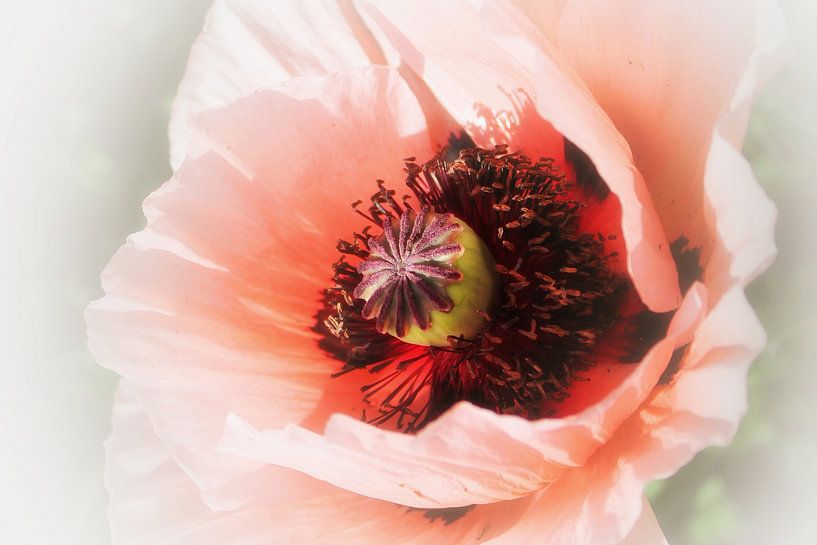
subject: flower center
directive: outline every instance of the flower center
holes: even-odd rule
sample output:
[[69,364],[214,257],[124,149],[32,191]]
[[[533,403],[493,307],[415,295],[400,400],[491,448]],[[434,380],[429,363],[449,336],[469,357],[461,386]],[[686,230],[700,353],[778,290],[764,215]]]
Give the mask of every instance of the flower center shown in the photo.
[[473,338],[487,326],[485,318],[497,294],[497,283],[493,260],[488,250],[472,229],[451,214],[437,214],[425,205],[417,214],[409,208],[403,210],[398,225],[394,226],[390,215],[383,219],[383,235],[368,240],[369,256],[356,267],[363,278],[352,293],[354,297],[366,301],[361,313],[365,319],[376,319],[376,328],[381,333],[388,333],[408,343],[430,346],[450,346],[449,337]]
[[597,348],[613,328],[627,294],[633,292],[628,280],[610,270],[605,242],[613,238],[583,228],[583,218],[593,217],[592,203],[576,200],[582,195],[548,159],[533,163],[521,154],[509,154],[503,145],[491,150],[465,148],[450,162],[442,152],[422,166],[408,159],[406,185],[411,192],[399,201],[381,180],[367,211],[361,210],[359,200],[352,207],[371,224],[348,240],[338,242],[341,258],[334,264],[334,286],[325,292],[326,307],[320,316],[326,336],[321,346],[345,362],[337,377],[365,370],[373,380],[361,388],[360,416],[371,423],[414,431],[463,399],[500,413],[539,418],[554,412],[554,405],[569,396],[572,383],[597,360]]

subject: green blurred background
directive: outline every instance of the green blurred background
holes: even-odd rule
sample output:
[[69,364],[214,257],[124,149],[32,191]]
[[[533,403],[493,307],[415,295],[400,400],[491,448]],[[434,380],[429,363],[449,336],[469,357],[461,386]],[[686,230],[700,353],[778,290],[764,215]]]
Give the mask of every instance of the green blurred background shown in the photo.
[[[0,265],[2,374],[0,385],[0,542],[14,544],[107,544],[102,443],[107,435],[115,377],[95,364],[86,350],[82,312],[87,303],[101,294],[97,275],[126,236],[144,225],[139,203],[169,175],[166,129],[170,105],[190,47],[201,26],[208,2],[197,0],[121,2],[47,0],[33,3],[5,3],[0,25],[0,159],[2,163],[0,234],[3,261]],[[674,477],[652,485],[648,493],[672,545],[817,545],[817,392],[816,349],[817,199],[817,72],[814,67],[817,14],[813,1],[782,1],[789,20],[796,52],[757,104],[745,149],[759,179],[779,208],[778,241],[780,256],[772,268],[751,287],[750,297],[768,331],[769,345],[750,374],[750,409],[732,446],[708,449]]]
[[753,283],[747,293],[767,332],[769,342],[763,354],[752,366],[749,377],[749,409],[732,444],[727,448],[709,448],[672,478],[652,484],[648,492],[662,526],[671,544],[707,545],[792,544],[817,544],[817,375],[817,160],[817,73],[814,54],[817,50],[817,3],[794,0],[780,3],[786,13],[795,52],[766,89],[755,108],[744,150],[759,181],[779,210],[776,238],[780,254],[768,272]]

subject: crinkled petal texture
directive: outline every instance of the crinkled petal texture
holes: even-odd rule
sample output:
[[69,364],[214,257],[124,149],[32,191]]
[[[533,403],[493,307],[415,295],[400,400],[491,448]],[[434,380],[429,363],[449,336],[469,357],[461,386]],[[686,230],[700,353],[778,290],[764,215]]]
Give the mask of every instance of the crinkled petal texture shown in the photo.
[[373,179],[400,179],[403,156],[432,153],[417,102],[399,77],[387,68],[367,68],[322,78],[293,80],[278,90],[266,90],[199,117],[191,143],[197,158],[186,161],[174,178],[145,201],[148,226],[120,249],[102,277],[107,296],[88,308],[90,346],[100,362],[131,380],[143,393],[143,401],[160,437],[168,441],[180,463],[205,491],[213,491],[213,504],[224,508],[241,500],[241,485],[235,487],[235,497],[227,489],[241,476],[248,478],[260,464],[219,454],[217,448],[228,413],[234,412],[260,427],[281,427],[340,407],[321,407],[321,397],[338,363],[317,347],[320,336],[312,331],[339,234],[353,231],[359,224],[349,205],[356,195],[371,193]]
[[[772,258],[774,211],[738,150],[752,93],[769,68],[781,33],[763,30],[754,4],[722,0],[683,10],[675,2],[629,0],[615,10],[592,0],[553,1],[544,7],[532,2],[340,3],[283,3],[280,13],[246,1],[218,1],[196,46],[174,110],[174,177],[144,204],[149,225],[118,252],[102,278],[107,295],[88,309],[90,345],[99,361],[124,376],[108,448],[112,522],[116,543],[330,543],[659,544],[665,542],[641,493],[646,482],[670,475],[705,446],[728,443],[745,408],[745,369],[764,344],[763,334],[742,289]],[[533,155],[560,156],[566,138],[586,153],[607,185],[620,213],[628,270],[643,302],[654,311],[676,310],[667,333],[619,383],[606,385],[594,402],[565,417],[531,422],[460,403],[414,436],[378,429],[345,415],[356,391],[328,378],[340,363],[319,349],[314,324],[338,238],[360,227],[348,203],[371,192],[373,179],[401,180],[402,157],[430,157],[437,140],[433,104],[442,105],[479,146],[504,141]],[[683,235],[701,250],[702,274],[681,299],[668,243]],[[348,68],[387,61],[404,66],[400,72],[384,67]]]
[[226,105],[261,88],[268,87],[298,76],[325,75],[343,69],[361,67],[380,62],[382,55],[376,43],[367,39],[368,32],[350,2],[260,2],[253,0],[216,0],[209,13],[202,32],[192,49],[185,76],[179,88],[170,125],[171,164],[177,169],[184,158],[190,136],[190,119],[202,111]]
[[[585,538],[600,535],[616,538],[605,543],[625,545],[664,544],[663,536],[647,504],[632,522],[604,514],[611,483],[622,475],[612,469],[614,457],[591,468],[590,478],[569,478],[560,486],[514,501],[477,506],[471,509],[430,512],[370,499],[315,480],[296,472],[281,473],[287,492],[276,499],[257,502],[238,510],[214,511],[203,503],[199,491],[171,453],[166,442],[157,437],[136,389],[124,381],[117,394],[113,418],[113,432],[106,444],[108,461],[106,480],[112,503],[109,511],[114,542],[121,545],[161,544],[232,545],[301,545],[364,545],[380,543],[454,545],[481,543],[496,545],[516,545],[520,543],[589,543]],[[594,523],[574,528],[581,505],[576,501],[583,496],[587,497],[585,516]],[[635,501],[640,510],[641,499]]]

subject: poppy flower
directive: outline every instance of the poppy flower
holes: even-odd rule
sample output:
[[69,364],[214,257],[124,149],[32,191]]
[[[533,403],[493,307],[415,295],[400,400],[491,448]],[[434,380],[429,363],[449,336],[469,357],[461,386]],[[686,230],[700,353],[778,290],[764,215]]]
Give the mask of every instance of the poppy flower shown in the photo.
[[745,408],[745,371],[764,343],[764,334],[744,296],[744,287],[772,260],[774,212],[739,151],[753,95],[772,70],[782,35],[777,12],[765,3],[629,1],[625,5],[573,0],[567,2],[303,3],[216,1],[192,53],[171,120],[172,179],[145,200],[146,228],[130,237],[103,273],[105,296],[87,309],[90,346],[100,363],[122,375],[107,450],[112,529],[116,543],[547,543],[574,544],[663,543],[663,536],[642,494],[646,482],[670,475],[705,446],[728,443]]

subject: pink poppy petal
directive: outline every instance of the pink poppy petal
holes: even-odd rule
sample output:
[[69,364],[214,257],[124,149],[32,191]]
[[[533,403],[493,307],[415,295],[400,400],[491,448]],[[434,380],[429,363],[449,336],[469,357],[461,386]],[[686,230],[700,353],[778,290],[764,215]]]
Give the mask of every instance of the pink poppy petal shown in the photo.
[[416,510],[355,495],[289,470],[279,469],[274,483],[256,480],[246,482],[245,486],[257,500],[236,510],[214,511],[203,503],[197,486],[177,463],[165,443],[156,436],[136,389],[123,382],[115,399],[111,436],[106,443],[107,462],[106,483],[111,502],[108,512],[114,545],[210,545],[262,543],[273,545],[325,545],[339,543],[354,545],[378,545],[385,542],[406,545],[423,545],[429,543],[452,545],[490,539],[501,534],[517,520],[527,507],[527,500],[453,511],[431,512]]
[[[636,427],[625,423],[626,434],[605,445],[584,467],[569,470],[559,480],[536,494],[525,513],[512,528],[503,534],[497,544],[534,543],[538,545],[665,545],[666,541],[648,504],[643,497],[643,487],[652,478],[652,468],[641,459],[646,441],[631,433]],[[655,449],[658,445],[650,444],[650,448]]]
[[[786,36],[777,8],[758,1],[759,15],[756,50],[726,112],[720,117],[709,146],[703,183],[704,195],[704,217],[713,241],[704,276],[715,306],[702,327],[672,382],[656,399],[656,403],[663,403],[662,410],[676,410],[686,416],[668,420],[667,428],[654,432],[674,436],[688,448],[688,459],[699,450],[713,444],[726,444],[731,438],[746,407],[746,371],[765,343],[765,335],[743,293],[743,288],[767,267],[775,256],[774,229],[776,218],[775,207],[755,180],[750,165],[739,151],[749,107],[760,84],[767,78],[779,62]],[[693,403],[692,392],[707,397]]]
[[[733,436],[740,416],[745,410],[746,370],[764,344],[764,334],[740,288],[736,288],[723,296],[698,329],[687,355],[669,384],[658,388],[635,414],[629,417],[618,429],[612,439],[597,451],[583,467],[568,471],[555,483],[540,492],[528,511],[503,538],[522,543],[533,542],[545,544],[583,543],[604,544],[620,543],[623,535],[630,535],[622,543],[663,543],[658,526],[640,505],[641,490],[649,481],[670,476],[706,446],[727,444]],[[563,529],[543,539],[538,538],[537,528],[552,526]]]
[[[688,352],[669,384],[658,388],[646,403],[620,427],[614,438],[597,452],[583,470],[566,475],[555,485],[572,488],[580,494],[584,492],[580,487],[597,480],[598,498],[593,492],[585,493],[588,520],[598,521],[596,528],[615,529],[616,525],[633,520],[632,500],[649,481],[669,477],[707,446],[729,444],[736,430],[739,418],[746,410],[746,375],[749,364],[762,348],[765,339],[762,330],[739,287],[723,296],[701,325]],[[613,542],[598,535],[583,535],[584,543]],[[605,497],[603,492],[605,485],[611,487]],[[614,512],[615,518],[604,516]],[[593,505],[598,499],[600,506]]]
[[544,35],[553,46],[558,47],[559,41],[559,24],[564,7],[568,0],[551,0],[544,2],[537,0],[509,0],[513,5],[530,20],[533,25]]
[[[172,543],[223,544],[225,539],[221,532],[247,532],[237,535],[242,539],[250,539],[257,533],[268,513],[255,507],[236,513],[212,511],[203,503],[199,489],[174,459],[167,443],[156,436],[137,389],[123,381],[116,394],[112,420],[112,434],[105,443],[106,457],[105,481],[110,500],[108,511],[113,543],[118,545],[148,543]],[[326,486],[292,471],[279,469],[273,481],[257,480],[246,483],[265,492],[267,502],[295,503],[301,501],[307,501],[326,495]],[[197,539],[191,541],[189,534],[195,527]],[[252,519],[257,524],[253,527],[247,525]],[[227,540],[231,543],[243,542],[238,540]]]
[[235,415],[228,420],[222,447],[225,452],[260,462],[292,468],[351,491],[371,497],[418,508],[437,508],[489,503],[523,497],[557,480],[567,468],[581,466],[645,400],[659,379],[675,349],[689,343],[706,306],[706,295],[701,284],[691,289],[673,320],[666,338],[658,343],[635,369],[603,399],[578,413],[564,418],[530,421],[514,416],[503,416],[467,403],[459,403],[414,436],[376,428],[348,416],[337,414],[330,418],[322,435],[296,425],[289,425],[282,429],[258,429]]
[[[584,466],[564,472],[560,479],[537,494],[528,511],[503,538],[522,543],[533,542],[545,544],[618,543],[629,533],[627,543],[664,543],[653,520],[645,519],[639,500],[644,486],[650,481],[670,476],[702,449],[714,445],[725,445],[733,438],[740,417],[746,410],[746,375],[749,364],[766,343],[763,332],[739,285],[723,295],[694,333],[694,339],[672,375],[665,372],[660,384],[636,413],[625,420],[610,440],[597,450]],[[563,529],[539,539],[537,529],[550,526]]]
[[186,161],[170,182],[149,197],[144,208],[149,224],[119,251],[102,276],[106,296],[88,307],[89,346],[100,363],[125,376],[138,389],[159,436],[167,441],[180,464],[208,494],[206,500],[226,508],[244,501],[234,481],[259,470],[259,464],[221,454],[216,449],[228,412],[235,412],[258,426],[279,426],[308,418],[320,423],[327,417],[314,414],[339,363],[317,347],[320,336],[312,331],[320,304],[320,292],[329,284],[336,240],[361,226],[348,204],[358,196],[371,194],[376,178],[403,179],[401,158],[416,154],[431,154],[420,108],[400,77],[387,68],[367,68],[327,77],[292,80],[280,91],[267,90],[199,117],[193,144],[200,156]]
[[225,543],[316,544],[342,543],[372,545],[385,542],[407,545],[433,543],[442,545],[475,542],[502,545],[525,543],[571,545],[600,544],[639,545],[662,544],[660,530],[648,505],[641,498],[635,473],[617,467],[612,456],[596,456],[586,468],[573,469],[564,480],[524,499],[457,510],[437,511],[414,510],[350,493],[287,470],[280,470],[276,487],[261,481],[248,481],[245,486],[256,489],[255,498],[264,496],[257,490],[275,488],[279,493],[231,511],[213,511],[202,502],[199,489],[173,458],[165,442],[156,437],[136,390],[124,382],[117,393],[113,417],[113,433],[106,443],[107,460],[106,483],[112,502],[108,511],[114,545],[181,544],[218,545]]
[[746,377],[749,365],[765,346],[765,334],[740,286],[736,286],[723,295],[701,325],[687,355],[680,365],[670,384],[658,390],[643,411],[645,421],[650,422],[651,434],[673,449],[675,456],[666,459],[665,476],[670,475],[700,450],[711,445],[724,445],[731,441],[740,419],[747,409],[746,390]]
[[[385,432],[347,416],[334,416],[324,436],[296,426],[259,431],[233,416],[227,422],[222,448],[227,452],[259,461],[296,469],[337,486],[369,497],[417,508],[446,508],[488,503],[524,497],[555,478],[558,473],[544,463],[541,456],[529,446],[492,427],[490,433],[474,434],[474,424],[465,429],[451,430],[459,440],[467,440],[470,448],[478,448],[471,461],[463,460],[460,452],[456,460],[448,460],[446,454],[452,448],[437,437],[430,441],[394,432]],[[500,439],[502,446],[492,443]]]
[[613,438],[596,451],[584,465],[566,470],[559,479],[534,494],[524,513],[515,524],[494,541],[486,543],[497,545],[520,543],[533,543],[540,545],[662,545],[666,542],[649,506],[643,497],[643,488],[649,481],[666,476],[665,472],[675,459],[674,443],[663,443],[651,434],[657,422],[647,411],[641,411],[630,416],[620,427]]
[[[627,250],[627,263],[638,293],[649,308],[660,313],[676,308],[680,300],[674,263],[641,175],[635,167],[627,143],[604,112],[570,69],[559,61],[552,49],[525,17],[510,5],[487,3],[478,9],[464,2],[441,2],[430,5],[382,2],[368,8],[370,14],[408,64],[424,79],[441,102],[481,145],[490,145],[492,141],[503,140],[533,156],[554,155],[554,150],[561,150],[561,134],[588,155],[611,190],[621,200],[623,233]],[[508,119],[507,136],[497,138],[494,131],[479,135],[497,119]]]
[[[636,487],[593,474],[590,483],[571,481],[571,485],[578,486],[572,492],[562,487],[553,488],[540,494],[522,518],[507,532],[495,540],[489,541],[485,545],[509,545],[523,543],[542,545],[667,545],[666,539],[647,500],[642,498]],[[599,489],[604,486],[610,486],[605,490],[615,499],[606,505]],[[627,500],[617,495],[632,492]]]
[[714,135],[710,149],[704,181],[705,201],[705,218],[712,232],[716,234],[716,240],[705,274],[707,285],[717,294],[724,292],[734,283],[745,286],[761,272],[767,268],[776,255],[776,247],[774,239],[774,228],[777,215],[776,208],[756,181],[746,158],[719,134]]
[[625,539],[617,545],[668,545],[667,541],[660,527],[653,511],[646,499],[644,498],[642,512],[632,529]]
[[171,162],[175,170],[183,161],[191,130],[188,122],[202,111],[226,105],[243,96],[294,77],[312,75],[324,75],[345,69],[385,63],[383,55],[350,2],[321,1],[317,2],[278,1],[273,4],[241,0],[217,0],[208,14],[203,31],[192,48],[185,75],[175,99],[170,127]]
[[[696,231],[684,231],[685,236],[705,236],[707,257],[704,277],[713,308],[695,335],[695,339],[666,372],[656,393],[639,413],[641,434],[661,447],[645,447],[643,459],[649,461],[654,477],[668,477],[705,447],[729,442],[746,407],[746,368],[764,345],[765,337],[741,289],[767,266],[775,254],[774,236],[775,209],[753,178],[750,166],[739,151],[748,109],[758,84],[767,78],[779,56],[779,45],[784,42],[774,8],[759,22],[756,42],[739,33],[721,33],[718,40],[730,42],[724,55],[712,51],[704,62],[692,61],[686,49],[664,58],[632,54],[629,58],[645,60],[645,68],[622,68],[625,74],[634,71],[626,85],[598,73],[598,81],[588,81],[603,104],[605,93],[614,91],[612,104],[636,116],[630,120],[614,118],[625,134],[637,123],[646,124],[642,129],[652,137],[657,119],[644,120],[644,106],[632,107],[632,93],[638,93],[639,103],[660,100],[667,106],[654,109],[666,118],[657,127],[674,126],[676,131],[691,130],[698,143],[691,163],[700,164],[688,184],[699,184],[693,192],[702,209],[694,214]],[[699,18],[668,15],[669,3],[654,2],[646,20],[613,17],[602,20],[589,10],[580,13],[585,25],[608,27],[617,37],[593,46],[592,41],[574,44],[578,51],[597,54],[602,70],[616,70],[613,57],[624,53],[617,49],[624,43],[631,49],[641,42],[641,51],[656,49],[644,48],[643,40],[659,40],[666,51],[692,41],[695,48],[722,47],[709,40],[697,41],[690,37],[709,27],[699,25]],[[724,83],[717,106],[707,97],[702,107],[703,118],[682,119],[696,93],[710,95],[712,82],[708,75],[722,62],[736,63],[716,78],[730,78],[731,84]],[[672,85],[673,92],[658,88],[644,73],[668,77],[662,62],[676,62],[670,76],[684,79]],[[712,19],[726,29],[738,24],[724,3],[708,3],[722,19]],[[655,24],[663,31],[653,34],[641,32],[638,28],[654,28]],[[621,26],[636,25],[632,32],[620,33]],[[747,63],[738,62],[733,55],[745,55]],[[741,5],[753,15],[753,7],[747,2]],[[636,157],[643,159],[647,152],[639,153],[635,143]],[[744,20],[744,26],[751,31],[754,26]],[[672,141],[682,148],[690,143]],[[662,151],[657,138],[654,150]],[[577,1],[573,7],[589,4]],[[565,9],[565,18],[573,16]]]
[[736,91],[729,103],[727,113],[718,123],[720,133],[738,150],[742,146],[755,100],[766,84],[782,65],[792,52],[788,29],[782,9],[775,0],[755,0],[756,9],[755,24],[755,49],[748,62]]
[[739,0],[703,0],[679,3],[668,0],[627,0],[612,11],[605,0],[570,0],[562,11],[559,49],[579,74],[630,145],[637,167],[643,175],[669,240],[685,235],[695,247],[707,244],[708,238],[703,228],[703,174],[713,127],[728,108],[755,48],[756,3]]

